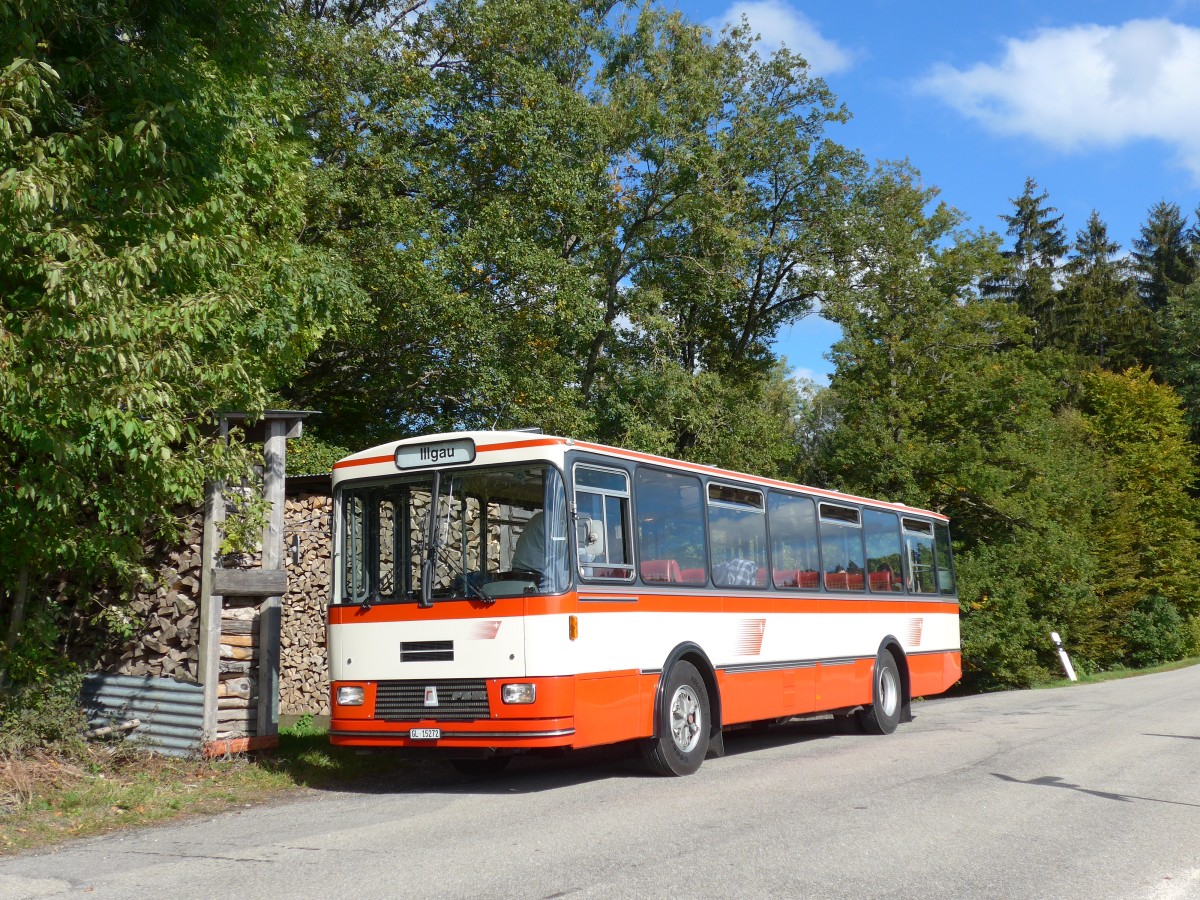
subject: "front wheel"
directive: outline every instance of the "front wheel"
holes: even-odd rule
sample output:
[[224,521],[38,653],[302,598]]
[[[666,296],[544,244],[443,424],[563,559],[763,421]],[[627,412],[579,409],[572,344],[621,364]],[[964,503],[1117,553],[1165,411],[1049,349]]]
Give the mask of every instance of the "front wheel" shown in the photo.
[[663,702],[658,712],[658,736],[644,745],[643,756],[650,770],[655,774],[681,776],[694,773],[703,762],[709,746],[710,706],[706,685],[698,670],[691,663],[680,661],[671,668],[662,694]]
[[903,707],[903,691],[899,668],[892,653],[887,650],[881,650],[877,657],[873,674],[873,692],[872,705],[855,714],[864,733],[886,735],[895,731],[900,721]]

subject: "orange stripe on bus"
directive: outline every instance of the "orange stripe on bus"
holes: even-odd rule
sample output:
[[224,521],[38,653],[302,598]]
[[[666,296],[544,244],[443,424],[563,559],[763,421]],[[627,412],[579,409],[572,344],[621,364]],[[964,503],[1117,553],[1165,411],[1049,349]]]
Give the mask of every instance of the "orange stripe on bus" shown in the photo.
[[[476,453],[498,451],[543,446],[548,446],[565,444],[567,440],[560,438],[538,438],[532,439],[476,446]],[[359,459],[343,460],[334,464],[334,469],[373,464],[380,464],[394,461],[394,455],[389,455]]]
[[389,456],[373,457],[360,459],[342,460],[334,464],[334,469],[346,468],[365,465],[384,463],[394,461],[394,456],[388,455]]

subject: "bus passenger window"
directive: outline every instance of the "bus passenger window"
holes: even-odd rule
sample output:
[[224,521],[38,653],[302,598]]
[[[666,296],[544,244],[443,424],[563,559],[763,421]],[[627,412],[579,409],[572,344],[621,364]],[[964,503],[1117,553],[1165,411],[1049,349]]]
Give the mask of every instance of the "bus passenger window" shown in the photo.
[[936,522],[934,526],[937,556],[938,584],[940,593],[944,595],[953,596],[956,592],[955,576],[953,567],[950,531],[947,525]]
[[766,585],[767,552],[766,547],[766,520],[763,496],[760,491],[720,484],[710,483],[708,487],[708,512],[709,538],[712,554],[712,575],[714,585],[725,587],[750,587]]
[[903,592],[902,551],[898,516],[894,513],[868,509],[863,512],[864,533],[867,552],[868,585],[871,592]]
[[583,578],[632,580],[634,574],[629,537],[630,517],[629,503],[630,497],[628,476],[626,472],[597,468],[580,464],[574,468],[576,515],[576,543],[579,573]]
[[703,507],[700,481],[695,477],[639,466],[635,478],[635,502],[637,513],[637,534],[640,576],[645,581],[655,583],[678,583],[700,585],[706,584],[706,548]]
[[908,590],[918,593],[931,594],[937,593],[934,562],[934,544],[932,524],[926,521],[907,518],[902,519],[904,533],[905,551],[909,572]]
[[821,552],[826,590],[863,591],[865,587],[865,574],[861,523],[858,509],[822,503],[819,510],[820,522]]
[[769,524],[771,539],[771,555],[774,586],[781,589],[815,589],[819,586],[820,568],[815,505],[812,498],[772,491],[769,496]]

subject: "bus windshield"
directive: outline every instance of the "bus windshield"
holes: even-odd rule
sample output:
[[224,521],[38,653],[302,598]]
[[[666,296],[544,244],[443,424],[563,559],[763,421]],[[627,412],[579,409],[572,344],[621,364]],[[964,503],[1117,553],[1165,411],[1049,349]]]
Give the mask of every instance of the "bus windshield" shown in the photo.
[[434,600],[475,598],[490,601],[501,596],[565,591],[569,581],[566,499],[560,472],[545,463],[511,467],[444,470],[437,479],[428,472],[346,489],[339,494],[340,526],[337,541],[341,583],[337,602],[370,604],[420,601],[423,595],[423,577],[429,577],[428,598]]

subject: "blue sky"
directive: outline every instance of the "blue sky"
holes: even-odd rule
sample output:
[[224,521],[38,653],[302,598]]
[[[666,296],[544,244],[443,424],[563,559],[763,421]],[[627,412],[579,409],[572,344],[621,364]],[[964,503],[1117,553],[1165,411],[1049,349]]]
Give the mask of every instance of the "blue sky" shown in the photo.
[[[855,117],[830,135],[874,160],[908,158],[945,200],[971,217],[968,226],[1002,230],[999,214],[1008,212],[1029,175],[1036,179],[1062,214],[1072,239],[1094,207],[1107,222],[1111,237],[1128,249],[1151,205],[1163,199],[1178,203],[1192,223],[1200,200],[1200,0],[1142,0],[1138,3],[1088,2],[900,2],[893,0],[794,3],[783,0],[676,0],[675,5],[689,18],[717,28],[745,13],[767,47],[783,44],[805,56]],[[823,379],[832,367],[824,358],[839,329],[812,316],[782,332],[777,346],[798,374]]]

